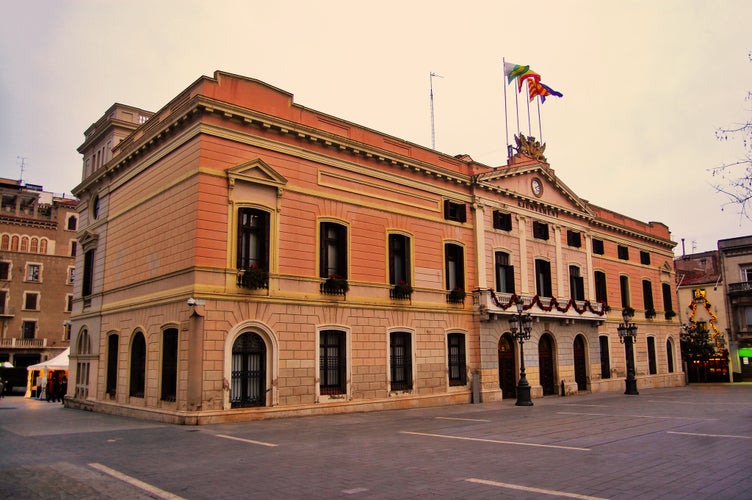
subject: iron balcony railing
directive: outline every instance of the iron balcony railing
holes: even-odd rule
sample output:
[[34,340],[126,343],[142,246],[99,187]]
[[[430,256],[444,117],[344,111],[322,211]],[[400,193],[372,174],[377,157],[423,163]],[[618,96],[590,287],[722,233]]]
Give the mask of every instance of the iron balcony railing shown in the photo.
[[728,288],[730,294],[752,294],[752,281],[744,281],[746,282],[729,283]]

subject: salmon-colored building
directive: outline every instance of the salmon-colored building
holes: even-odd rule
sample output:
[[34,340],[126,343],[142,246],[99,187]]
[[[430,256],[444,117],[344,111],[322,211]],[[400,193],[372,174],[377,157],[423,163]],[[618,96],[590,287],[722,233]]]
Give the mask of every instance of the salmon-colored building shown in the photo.
[[638,334],[634,357],[639,387],[675,386],[684,382],[679,361],[678,323],[673,317],[673,243],[666,225],[640,222],[587,203],[560,181],[533,142],[525,138],[508,165],[494,168],[476,163],[468,155],[451,156],[300,106],[289,93],[253,79],[216,71],[213,77],[201,77],[155,114],[116,103],[85,132],[83,181],[73,192],[79,199],[79,278],[75,281],[69,405],[172,422],[201,423],[290,415],[488,401],[514,396],[520,353],[510,334],[511,301],[521,298],[535,321],[523,355],[533,398],[551,394],[623,389],[626,359],[617,332],[623,306],[634,308]]

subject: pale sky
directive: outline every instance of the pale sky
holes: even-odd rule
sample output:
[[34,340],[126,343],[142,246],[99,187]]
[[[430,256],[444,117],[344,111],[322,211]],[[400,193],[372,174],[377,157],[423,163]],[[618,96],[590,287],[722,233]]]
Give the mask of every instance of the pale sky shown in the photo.
[[[466,154],[491,167],[506,164],[503,61],[527,65],[542,76],[542,82],[563,93],[563,98],[549,97],[540,109],[542,136],[548,161],[560,180],[589,202],[643,221],[660,221],[669,226],[680,256],[684,237],[686,253],[716,249],[716,240],[752,234],[752,221],[742,218],[714,189],[710,168],[744,157],[742,141],[718,142],[714,130],[739,125],[752,115],[752,102],[744,100],[752,88],[751,35],[752,3],[748,0],[642,0],[432,1],[151,0],[0,0],[3,16],[0,32],[0,176],[15,179],[21,175],[19,157],[25,158],[23,180],[57,193],[69,193],[80,182],[82,160],[76,149],[83,141],[83,132],[116,101],[155,112],[202,75],[211,75],[217,69],[255,78],[294,94],[295,103],[431,148],[429,73],[443,75],[433,79],[436,149],[449,155]],[[520,99],[522,132],[540,136],[536,107],[531,108],[532,130],[528,130],[525,100]],[[510,136],[516,129],[514,86],[508,86],[507,96]]]

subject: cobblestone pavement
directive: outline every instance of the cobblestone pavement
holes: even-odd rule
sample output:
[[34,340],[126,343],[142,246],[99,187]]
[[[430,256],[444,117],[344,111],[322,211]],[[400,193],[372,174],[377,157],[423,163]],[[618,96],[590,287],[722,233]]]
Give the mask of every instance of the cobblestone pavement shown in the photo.
[[15,397],[0,399],[0,498],[46,499],[51,498],[176,498],[199,499],[244,498],[503,498],[540,499],[547,498],[752,499],[752,384],[739,384],[699,385],[670,389],[640,389],[640,395],[600,394],[536,399],[534,407],[516,407],[513,400],[492,403],[340,415],[307,417],[194,427],[168,425],[63,408],[58,404]]

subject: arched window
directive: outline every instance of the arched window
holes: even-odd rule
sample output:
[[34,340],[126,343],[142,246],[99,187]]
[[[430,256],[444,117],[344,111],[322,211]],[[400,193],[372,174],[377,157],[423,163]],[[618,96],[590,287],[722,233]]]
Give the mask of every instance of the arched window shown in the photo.
[[130,367],[130,385],[129,396],[143,398],[145,390],[146,345],[143,332],[137,331],[134,336],[131,346]]
[[75,231],[77,227],[77,219],[75,215],[70,215],[67,221],[67,229],[73,231]]
[[668,339],[666,343],[667,360],[668,370],[669,374],[674,372],[674,358],[673,343],[671,339]]
[[466,385],[467,381],[466,364],[465,335],[460,333],[450,333],[447,338],[448,362],[449,386],[457,386]]
[[35,238],[31,238],[30,248],[30,252],[33,253],[38,253],[39,247],[39,241],[38,239],[34,237]]
[[11,239],[11,251],[18,251],[19,247],[19,237],[17,236],[13,236]]
[[239,336],[234,342],[232,350],[232,361],[231,404],[233,408],[241,407],[264,406],[266,402],[266,392],[265,388],[266,376],[266,347],[264,341],[257,333],[247,332]]
[[40,246],[39,253],[42,254],[47,254],[48,242],[48,240],[44,238],[42,238],[40,242]]
[[320,332],[319,339],[320,346],[319,357],[320,395],[326,395],[347,394],[346,377],[347,379],[346,334],[344,331],[336,330],[324,330]]
[[107,349],[106,387],[106,394],[113,398],[116,396],[118,365],[119,334],[112,334],[108,336]]
[[91,352],[91,342],[87,329],[82,329],[75,344],[76,348],[75,354],[78,358],[76,364],[76,384],[74,397],[77,399],[86,399],[88,396],[89,374],[90,363],[87,358],[81,359],[82,356],[88,356]]
[[162,342],[162,359],[161,382],[161,401],[176,401],[177,383],[178,353],[178,328],[169,328],[164,330]]
[[9,235],[5,234],[2,237],[0,245],[0,249],[5,250],[9,250],[10,248],[10,239]]
[[29,238],[25,236],[21,238],[20,251],[23,252],[28,252],[29,248]]

